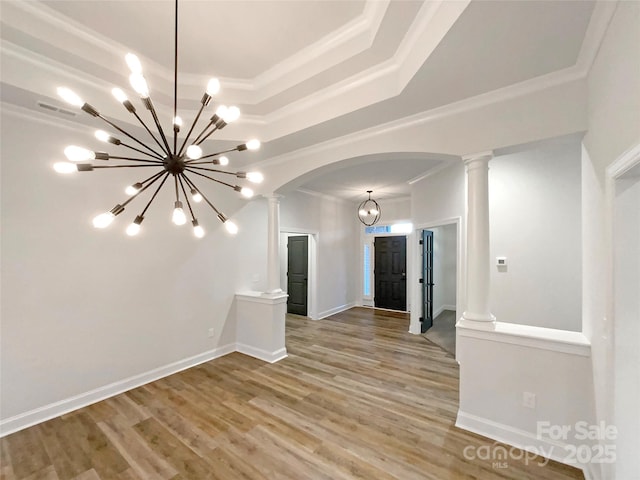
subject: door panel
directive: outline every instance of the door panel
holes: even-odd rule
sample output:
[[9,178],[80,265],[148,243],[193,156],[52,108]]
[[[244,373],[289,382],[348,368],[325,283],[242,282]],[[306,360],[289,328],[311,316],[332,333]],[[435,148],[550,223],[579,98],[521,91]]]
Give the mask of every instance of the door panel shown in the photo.
[[422,249],[422,301],[422,315],[420,319],[421,323],[421,332],[424,333],[433,325],[433,241],[433,231],[423,230],[421,239]]
[[287,313],[307,316],[307,301],[308,255],[308,236],[292,236],[288,238],[287,281],[287,291],[288,295],[287,306]]
[[406,311],[406,237],[402,236],[396,236],[394,237],[376,237],[374,241],[374,247],[375,267],[374,271],[375,293],[374,303],[376,307]]

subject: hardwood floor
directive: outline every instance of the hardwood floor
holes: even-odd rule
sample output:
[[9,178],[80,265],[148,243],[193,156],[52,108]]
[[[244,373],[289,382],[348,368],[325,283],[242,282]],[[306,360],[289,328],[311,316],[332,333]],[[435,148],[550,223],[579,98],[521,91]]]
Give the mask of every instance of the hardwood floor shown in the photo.
[[538,467],[539,458],[529,461],[508,459],[506,468],[493,468],[491,460],[465,460],[464,452],[483,446],[494,446],[494,442],[454,427],[458,398],[458,367],[452,356],[419,335],[409,335],[407,315],[356,308],[318,322],[290,315],[287,320],[287,346],[289,357],[273,365],[235,353],[152,383],[1,439],[0,477],[7,480],[204,479],[329,479],[405,480],[418,479],[558,479],[583,478],[581,471],[553,462]]

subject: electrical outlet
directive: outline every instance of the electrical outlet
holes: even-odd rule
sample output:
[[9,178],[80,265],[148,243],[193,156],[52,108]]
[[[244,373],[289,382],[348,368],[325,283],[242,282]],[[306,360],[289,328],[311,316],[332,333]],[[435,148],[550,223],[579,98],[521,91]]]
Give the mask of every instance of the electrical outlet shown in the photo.
[[214,336],[214,330],[213,328],[209,328],[208,333],[208,337],[210,338]]
[[523,392],[522,402],[522,406],[526,408],[535,409],[536,405],[536,396],[534,393],[528,392]]

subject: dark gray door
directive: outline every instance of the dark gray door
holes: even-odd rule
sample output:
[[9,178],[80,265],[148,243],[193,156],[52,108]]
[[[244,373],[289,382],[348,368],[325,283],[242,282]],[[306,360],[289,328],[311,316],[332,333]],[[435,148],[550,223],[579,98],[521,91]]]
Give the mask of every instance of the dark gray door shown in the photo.
[[402,236],[396,236],[394,237],[376,237],[374,243],[374,249],[375,265],[374,269],[375,297],[374,302],[376,307],[406,311],[406,237]]
[[433,325],[433,240],[433,231],[423,230],[421,239],[422,249],[422,277],[420,281],[422,285],[422,315],[420,319],[421,323],[421,332],[424,333]]
[[307,316],[307,290],[308,268],[308,236],[290,236],[288,240],[287,285],[288,300],[287,301],[287,313]]

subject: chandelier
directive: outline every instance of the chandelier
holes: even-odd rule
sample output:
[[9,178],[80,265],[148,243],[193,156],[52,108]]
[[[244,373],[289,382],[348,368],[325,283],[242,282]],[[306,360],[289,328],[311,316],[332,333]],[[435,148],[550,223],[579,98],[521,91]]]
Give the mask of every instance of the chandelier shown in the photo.
[[368,199],[364,200],[358,207],[358,218],[363,224],[367,226],[371,226],[378,222],[381,214],[381,210],[377,202],[371,198],[372,191],[368,189]]
[[[125,230],[130,237],[138,234],[148,209],[165,184],[172,184],[175,191],[172,218],[174,224],[183,225],[188,221],[184,208],[185,202],[189,212],[194,235],[201,239],[206,233],[196,218],[192,204],[204,201],[211,207],[228,232],[234,235],[238,230],[237,225],[218,210],[201,189],[200,184],[205,179],[230,188],[249,199],[254,194],[250,188],[222,181],[222,174],[258,184],[264,179],[260,172],[229,171],[218,168],[229,165],[229,160],[224,154],[236,151],[257,150],[261,144],[256,138],[233,148],[213,153],[204,153],[201,145],[211,134],[238,119],[241,111],[236,107],[220,105],[197,136],[190,141],[194,129],[203,112],[220,89],[220,82],[215,78],[210,79],[200,103],[200,107],[184,139],[180,142],[178,136],[183,124],[181,118],[177,116],[178,26],[178,0],[175,3],[173,133],[172,138],[165,133],[150,96],[147,82],[143,75],[141,62],[136,55],[129,53],[124,57],[130,71],[129,81],[132,88],[140,96],[142,103],[151,116],[156,128],[155,135],[121,89],[113,87],[112,94],[136,119],[151,137],[145,141],[139,139],[106,117],[67,87],[59,87],[56,92],[66,102],[101,120],[125,137],[119,138],[103,130],[96,130],[95,135],[98,140],[134,151],[136,156],[116,155],[99,151],[93,151],[74,145],[66,147],[64,153],[69,162],[59,162],[53,165],[56,171],[64,174],[114,168],[146,168],[155,169],[154,173],[146,178],[141,179],[124,189],[129,198],[93,219],[94,227],[102,229],[108,227],[118,215],[124,211],[128,204],[148,190],[153,191],[146,205]],[[115,160],[117,164],[97,165],[90,162]],[[136,145],[125,142],[133,141]]]

